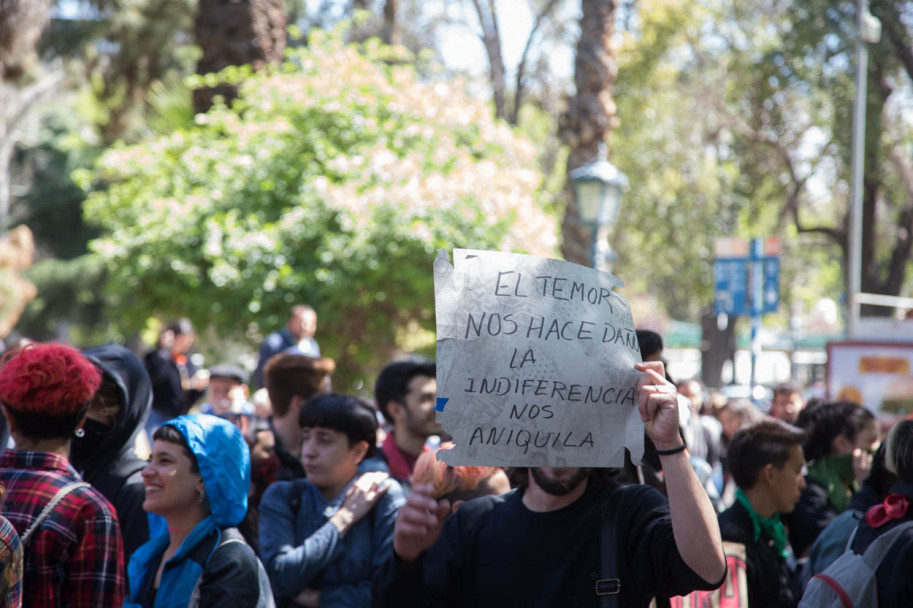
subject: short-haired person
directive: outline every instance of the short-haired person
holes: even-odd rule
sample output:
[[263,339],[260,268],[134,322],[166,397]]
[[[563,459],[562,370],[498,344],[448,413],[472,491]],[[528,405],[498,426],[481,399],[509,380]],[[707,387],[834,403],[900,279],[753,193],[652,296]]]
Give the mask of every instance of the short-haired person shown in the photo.
[[798,385],[791,382],[785,382],[777,385],[773,390],[773,397],[770,408],[770,415],[775,418],[780,419],[791,424],[795,424],[801,411],[805,405]]
[[393,428],[387,435],[381,447],[381,454],[386,463],[392,477],[408,488],[417,458],[427,449],[426,442],[428,438],[441,432],[441,426],[436,420],[434,410],[436,399],[436,367],[434,362],[412,361],[398,361],[389,364],[382,370],[375,383],[375,400],[380,411]]
[[331,391],[331,375],[335,369],[335,361],[327,358],[316,358],[292,354],[280,354],[270,359],[265,369],[265,380],[272,408],[272,415],[270,425],[275,437],[275,452],[279,467],[274,476],[274,480],[287,480],[305,477],[305,472],[299,457],[301,442],[301,431],[299,425],[299,413],[302,406],[313,396]]
[[162,329],[154,349],[145,354],[144,363],[152,384],[153,397],[152,408],[145,426],[150,442],[152,433],[160,424],[167,420],[187,413],[204,391],[207,379],[205,373],[196,366],[188,355],[195,342],[195,330],[190,320],[186,318],[178,318],[168,324]]
[[308,478],[275,483],[266,490],[260,505],[260,541],[261,553],[280,605],[327,606],[357,608],[370,605],[372,575],[392,554],[393,526],[397,511],[405,501],[400,485],[380,471],[358,475],[359,463],[374,452],[377,423],[373,408],[357,398],[335,394],[326,394],[313,397],[299,412],[302,438],[301,455]]
[[130,593],[125,608],[187,607],[195,596],[197,608],[230,606],[238,608],[255,608],[271,605],[272,597],[268,581],[253,550],[246,544],[236,528],[246,513],[250,473],[248,447],[239,429],[226,420],[211,415],[199,414],[182,416],[166,422],[154,432],[151,458],[142,473],[146,489],[144,508],[147,512],[163,517],[167,523],[167,531],[154,537],[135,552],[128,566]]
[[873,454],[879,442],[879,432],[874,415],[863,406],[847,402],[816,402],[803,409],[797,421],[797,426],[806,432],[804,452],[808,465],[806,479],[807,485],[795,509],[786,518],[791,544],[797,558],[805,557],[819,534],[837,515],[845,510],[852,495],[869,475]]
[[[913,520],[913,509],[909,508],[913,500],[913,420],[904,420],[895,424],[886,437],[885,462],[887,469],[897,475],[899,481],[892,486],[889,493],[882,503],[870,508],[859,525],[851,549],[858,554],[863,554],[875,539],[893,529],[899,524]],[[877,592],[883,606],[913,606],[913,579],[910,575],[913,570],[913,531],[907,530],[892,546],[876,571]]]
[[791,550],[785,527],[779,516],[793,510],[805,485],[804,474],[805,461],[802,449],[805,433],[799,429],[776,419],[767,419],[737,431],[730,444],[728,454],[732,475],[737,486],[736,502],[718,517],[723,540],[743,544],[746,550],[747,587],[749,607],[789,608],[796,605],[800,596],[795,561],[790,559]]
[[258,364],[253,376],[254,385],[258,387],[265,387],[265,367],[268,361],[277,354],[284,353],[303,355],[316,358],[321,357],[320,347],[314,337],[317,327],[317,312],[309,305],[296,305],[290,308],[285,327],[268,335],[261,344]]
[[123,539],[125,564],[136,549],[149,540],[148,518],[142,507],[146,495],[141,473],[146,463],[138,458],[134,450],[136,438],[143,429],[150,410],[152,397],[150,379],[142,363],[132,351],[120,345],[109,344],[84,350],[82,354],[102,372],[102,382],[91,402],[82,436],[74,437],[71,444],[70,461],[86,481],[101,492],[115,507]]
[[249,434],[254,410],[253,404],[248,401],[249,394],[248,375],[241,367],[231,364],[219,364],[212,366],[209,370],[209,382],[207,390],[208,400],[200,408],[201,413],[214,415],[228,420],[237,426],[247,438]]
[[90,403],[101,382],[102,373],[77,350],[64,345],[32,343],[17,351],[7,352],[0,370],[0,403],[17,448],[5,450],[0,460],[0,484],[6,487],[2,513],[14,526],[21,538],[49,503],[65,488],[71,487],[25,543],[23,597],[29,607],[86,606],[121,606],[124,598],[124,575],[122,541],[115,510],[104,496],[92,487],[70,485],[83,480],[68,461],[71,438],[82,430]]
[[[596,581],[604,577],[619,580],[617,607],[647,607],[653,597],[669,597],[700,589],[713,589],[722,583],[726,568],[716,515],[691,466],[679,432],[678,402],[674,385],[665,380],[662,362],[645,362],[635,366],[642,372],[637,385],[638,408],[646,430],[658,449],[666,476],[668,501],[653,488],[643,485],[622,486],[614,482],[598,483],[610,469],[544,467],[521,470],[525,484],[504,495],[479,498],[465,503],[452,516],[449,503],[431,499],[432,485],[418,483],[397,517],[394,535],[395,554],[376,577],[375,606],[496,607],[554,606],[597,607],[603,598],[596,594]],[[606,508],[609,501],[616,506],[611,524],[615,537],[612,547],[600,547]],[[602,572],[603,553],[614,552],[614,572]]]

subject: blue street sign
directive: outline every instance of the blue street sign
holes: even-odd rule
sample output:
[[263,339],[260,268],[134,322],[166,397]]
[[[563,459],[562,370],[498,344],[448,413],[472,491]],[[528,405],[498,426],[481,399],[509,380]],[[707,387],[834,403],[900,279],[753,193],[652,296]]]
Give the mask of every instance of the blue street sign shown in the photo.
[[[745,256],[721,257],[716,258],[714,264],[715,299],[714,306],[715,314],[725,314],[733,316],[749,316],[776,312],[779,302],[779,257],[775,255],[763,255],[759,242],[753,242],[750,254]],[[756,307],[755,291],[759,291],[759,300]],[[754,280],[759,275],[759,280]]]
[[770,256],[762,258],[763,270],[763,299],[761,309],[761,313],[763,314],[776,312],[779,302],[779,258],[775,256]]
[[716,314],[724,313],[730,315],[737,316],[749,314],[750,310],[747,298],[748,268],[748,258],[717,258],[714,264],[714,274],[716,290],[714,309]]

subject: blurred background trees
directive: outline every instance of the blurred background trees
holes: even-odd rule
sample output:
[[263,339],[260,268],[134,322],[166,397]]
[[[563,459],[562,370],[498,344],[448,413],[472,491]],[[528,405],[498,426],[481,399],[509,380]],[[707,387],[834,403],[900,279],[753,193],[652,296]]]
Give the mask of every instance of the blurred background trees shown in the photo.
[[[29,226],[38,254],[26,277],[38,290],[15,329],[37,338],[66,337],[77,343],[134,339],[155,320],[182,312],[244,349],[278,325],[288,303],[307,300],[318,307],[326,353],[342,360],[352,387],[391,352],[419,350],[429,354],[432,306],[430,268],[434,247],[494,247],[551,255],[574,250],[584,235],[556,228],[575,219],[565,188],[566,161],[575,148],[559,138],[559,119],[581,87],[573,78],[584,5],[613,14],[603,41],[618,67],[613,88],[593,89],[605,111],[611,161],[627,173],[632,185],[610,238],[637,321],[661,329],[671,319],[698,323],[713,301],[712,245],[719,236],[780,235],[782,250],[781,312],[766,323],[799,328],[818,298],[843,298],[857,3],[802,0],[753,3],[653,0],[620,3],[561,0],[248,0],[236,3],[229,19],[221,3],[204,0],[19,0],[0,4],[0,230]],[[871,0],[871,10],[884,23],[884,35],[870,50],[862,290],[910,296],[913,237],[913,2]]]

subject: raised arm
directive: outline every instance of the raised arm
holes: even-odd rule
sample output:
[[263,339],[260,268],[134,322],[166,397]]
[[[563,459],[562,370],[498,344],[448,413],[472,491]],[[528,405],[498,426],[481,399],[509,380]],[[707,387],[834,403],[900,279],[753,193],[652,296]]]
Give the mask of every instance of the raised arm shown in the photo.
[[[697,574],[707,582],[719,582],[722,578],[726,567],[717,517],[708,497],[690,465],[687,450],[676,451],[684,444],[679,432],[679,418],[676,388],[664,378],[663,364],[659,362],[646,362],[635,365],[643,373],[638,383],[638,404],[647,435],[651,438],[660,454],[676,546],[685,563]],[[663,456],[664,450],[673,452]]]

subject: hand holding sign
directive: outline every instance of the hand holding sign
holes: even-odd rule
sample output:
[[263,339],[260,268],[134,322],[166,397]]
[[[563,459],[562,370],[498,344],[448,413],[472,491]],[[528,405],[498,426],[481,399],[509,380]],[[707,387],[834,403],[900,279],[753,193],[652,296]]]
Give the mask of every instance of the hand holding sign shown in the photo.
[[553,466],[621,467],[626,446],[637,463],[643,451],[643,425],[637,406],[639,348],[628,303],[613,290],[622,283],[612,275],[562,261],[499,252],[455,250],[453,267],[444,251],[435,260],[435,288],[438,335],[438,392],[437,419],[454,439],[455,449],[439,455],[450,465]]
[[682,440],[679,430],[679,416],[676,387],[665,379],[663,363],[658,361],[638,363],[634,366],[643,372],[638,382],[638,401],[640,414],[644,423],[645,431],[659,450],[673,449],[682,445]]

